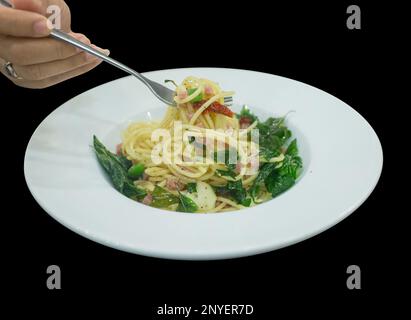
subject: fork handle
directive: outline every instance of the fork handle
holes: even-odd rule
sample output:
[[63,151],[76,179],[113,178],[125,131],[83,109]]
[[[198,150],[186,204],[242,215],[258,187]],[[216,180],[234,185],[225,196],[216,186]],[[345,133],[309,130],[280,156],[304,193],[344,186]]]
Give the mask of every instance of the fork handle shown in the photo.
[[112,58],[107,56],[103,53],[82,42],[78,40],[66,33],[56,29],[50,31],[50,36],[56,39],[63,41],[72,45],[95,56],[116,67],[138,78],[151,89],[150,84],[150,80],[146,78],[142,75],[136,71],[123,64],[116,60]]
[[[64,32],[56,29],[51,29],[50,36],[56,39],[63,41],[72,45],[95,56],[116,67],[138,78],[154,93],[152,87],[152,82],[146,78],[136,71],[130,68],[114,59],[109,57],[97,50],[96,50],[90,46],[85,44]],[[12,8],[12,6],[9,0],[0,0],[0,5],[5,7]]]
[[[153,89],[153,86],[158,86],[158,84],[150,80],[134,70],[114,59],[91,47],[91,46],[85,44],[66,33],[62,31],[55,29],[51,29],[50,36],[58,40],[63,41],[72,45],[95,56],[112,65],[136,77],[140,80],[149,88],[151,92],[161,100],[164,101],[162,97]],[[0,0],[0,5],[5,7],[12,8],[12,6],[9,0]]]

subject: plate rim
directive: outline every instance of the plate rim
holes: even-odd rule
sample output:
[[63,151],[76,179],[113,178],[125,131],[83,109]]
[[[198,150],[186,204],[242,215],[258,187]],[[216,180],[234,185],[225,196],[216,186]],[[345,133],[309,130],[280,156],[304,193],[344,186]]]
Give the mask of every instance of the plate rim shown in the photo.
[[277,244],[268,244],[264,247],[252,248],[248,248],[229,253],[210,253],[206,254],[202,253],[198,254],[179,254],[164,252],[160,252],[146,251],[140,248],[130,247],[126,245],[117,244],[93,234],[87,233],[83,230],[62,219],[56,214],[52,210],[48,210],[46,205],[37,196],[29,182],[26,165],[30,144],[43,123],[56,112],[62,106],[71,102],[79,96],[87,93],[95,89],[112,83],[118,81],[123,81],[133,76],[121,77],[96,86],[85,91],[69,99],[57,107],[42,120],[37,126],[30,138],[27,144],[24,156],[24,175],[27,187],[34,199],[45,212],[58,222],[72,231],[84,237],[103,245],[123,251],[146,256],[158,258],[178,260],[216,260],[237,258],[265,253],[296,244],[313,237],[331,228],[349,216],[367,200],[377,186],[383,170],[384,156],[382,145],[380,140],[376,132],[369,122],[356,110],[344,101],[322,89],[313,86],[304,82],[279,75],[262,72],[253,70],[243,69],[212,67],[190,67],[186,68],[177,68],[147,71],[141,74],[149,77],[154,73],[159,73],[171,71],[207,70],[216,71],[229,70],[237,72],[253,73],[281,78],[287,81],[293,81],[321,92],[341,102],[350,108],[368,127],[376,138],[380,155],[380,164],[374,181],[370,184],[368,189],[364,196],[337,218],[333,218],[330,223],[324,224],[319,228],[308,233],[306,231],[304,236],[292,240]]

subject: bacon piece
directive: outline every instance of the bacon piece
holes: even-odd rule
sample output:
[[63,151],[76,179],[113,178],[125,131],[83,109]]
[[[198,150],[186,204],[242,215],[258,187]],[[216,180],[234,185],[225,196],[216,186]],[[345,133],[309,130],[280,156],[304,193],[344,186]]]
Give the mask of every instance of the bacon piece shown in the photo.
[[183,92],[185,91],[181,92],[178,94],[178,98],[182,100],[183,99],[187,98],[188,94],[187,91]]
[[[229,117],[232,117],[234,114],[228,107],[216,101],[217,102],[213,102],[204,112],[206,113],[211,111],[212,112],[219,113],[225,115]],[[193,107],[196,111],[197,110],[207,101],[202,101],[194,103],[193,102]]]
[[179,178],[174,177],[170,177],[167,179],[166,186],[167,188],[171,190],[180,190],[184,189],[185,185],[186,184],[184,184],[177,179]]
[[211,111],[225,115],[229,117],[232,117],[234,114],[228,107],[224,105],[219,103],[220,102],[213,102],[209,108],[210,110]]
[[188,95],[187,88],[186,90],[185,86],[182,85],[177,88],[177,95],[179,99],[185,99]]
[[122,146],[123,144],[121,143],[119,144],[117,144],[116,149],[116,154],[118,155],[122,155]]
[[249,127],[252,123],[251,119],[247,117],[241,117],[239,121],[240,127],[241,129],[245,129]]
[[213,95],[214,91],[213,93],[213,88],[210,86],[208,85],[204,87],[204,92],[205,94],[210,96]]
[[239,174],[241,172],[242,168],[242,165],[239,161],[236,165],[235,170],[235,172]]
[[192,116],[193,118],[194,113],[192,112],[187,112],[187,116],[188,120],[191,120]]
[[143,204],[150,205],[152,203],[153,199],[153,198],[152,194],[148,194],[143,198],[142,202]]

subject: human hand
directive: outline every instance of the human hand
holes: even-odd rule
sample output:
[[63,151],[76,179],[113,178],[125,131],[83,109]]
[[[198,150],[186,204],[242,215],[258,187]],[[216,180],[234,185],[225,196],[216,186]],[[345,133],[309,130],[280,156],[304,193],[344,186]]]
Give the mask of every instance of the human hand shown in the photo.
[[[57,5],[61,11],[61,29],[82,42],[90,45],[90,40],[82,34],[71,32],[71,17],[69,8],[63,0],[13,0],[13,9],[0,7],[0,68],[2,73],[17,85],[28,88],[45,88],[85,73],[91,70],[101,63],[101,60],[70,45],[48,37],[52,26],[50,21],[46,18],[48,5]],[[4,67],[9,61],[19,78],[12,77],[6,72]],[[108,55],[110,51],[92,46]]]

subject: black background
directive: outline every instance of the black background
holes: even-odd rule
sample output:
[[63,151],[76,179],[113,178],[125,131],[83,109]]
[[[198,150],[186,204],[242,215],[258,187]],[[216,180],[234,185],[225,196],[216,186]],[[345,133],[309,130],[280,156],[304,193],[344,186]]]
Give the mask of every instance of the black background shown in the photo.
[[[116,298],[119,313],[129,310],[143,319],[154,318],[154,308],[164,303],[197,306],[210,303],[227,304],[233,303],[254,304],[255,318],[264,319],[283,310],[291,317],[296,313],[312,311],[321,316],[323,304],[335,306],[334,313],[351,315],[354,307],[362,307],[365,315],[370,309],[384,308],[377,301],[396,292],[391,286],[397,281],[386,277],[387,267],[397,264],[387,231],[391,222],[383,208],[387,204],[391,179],[388,168],[390,160],[385,157],[384,168],[379,184],[366,202],[348,218],[332,228],[310,239],[290,247],[253,257],[213,262],[181,262],[143,257],[122,252],[97,244],[70,231],[48,216],[33,199],[26,186],[23,173],[23,159],[26,146],[34,130],[50,112],[67,100],[93,87],[124,76],[123,72],[104,64],[88,74],[48,89],[32,90],[16,87],[4,78],[0,78],[0,94],[3,117],[2,135],[3,149],[9,163],[3,170],[12,177],[6,196],[12,205],[4,213],[7,257],[2,262],[8,268],[3,277],[18,294],[28,294],[30,298],[41,298],[38,307],[71,300],[75,307],[89,304],[92,297],[102,298],[95,309],[104,310],[113,304],[111,298]],[[384,49],[390,38],[381,22],[384,16],[384,7],[357,0],[362,10],[362,30],[348,30],[346,26],[347,8],[352,2],[322,3],[273,2],[270,6],[264,1],[240,2],[183,2],[163,4],[152,1],[148,3],[87,1],[69,1],[73,18],[72,29],[87,35],[93,43],[111,50],[111,56],[142,72],[159,69],[199,66],[227,67],[256,70],[275,74],[306,82],[340,98],[362,114],[375,129],[381,141],[386,157],[389,134],[381,80],[386,67]],[[362,272],[362,290],[351,291],[346,288],[346,268],[352,264],[360,265]],[[46,267],[52,264],[60,265],[62,273],[62,291],[46,289]],[[202,38],[186,45],[183,39],[197,39],[199,32]]]

